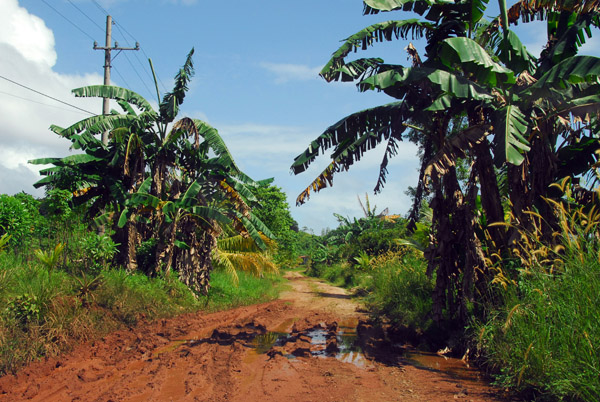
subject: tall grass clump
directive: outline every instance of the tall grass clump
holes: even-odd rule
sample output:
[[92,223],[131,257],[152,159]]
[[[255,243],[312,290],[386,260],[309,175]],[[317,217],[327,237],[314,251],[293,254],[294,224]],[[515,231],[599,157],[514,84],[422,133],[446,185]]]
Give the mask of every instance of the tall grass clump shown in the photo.
[[431,297],[434,285],[434,281],[426,275],[426,261],[415,252],[409,251],[405,253],[389,253],[375,258],[372,264],[372,285],[371,292],[367,299],[367,304],[374,314],[387,317],[393,324],[410,328],[421,331],[428,329],[432,324],[432,301]]
[[134,325],[141,319],[153,319],[171,316],[181,313],[192,311],[200,307],[200,303],[186,286],[172,273],[152,278],[140,272],[131,272],[121,269],[110,269],[102,272],[100,278],[101,282],[93,296],[96,303],[100,306],[110,310],[119,321],[129,325]]
[[542,400],[599,401],[600,397],[600,245],[598,234],[599,215],[595,209],[587,210],[568,211],[562,204],[554,203],[559,218],[560,230],[554,237],[560,239],[559,244],[552,247],[541,244],[537,230],[527,232],[521,231],[521,246],[518,252],[521,267],[514,279],[507,279],[509,275],[497,275],[501,302],[492,309],[487,320],[474,326],[478,347],[485,356],[490,369],[496,373],[496,383]]

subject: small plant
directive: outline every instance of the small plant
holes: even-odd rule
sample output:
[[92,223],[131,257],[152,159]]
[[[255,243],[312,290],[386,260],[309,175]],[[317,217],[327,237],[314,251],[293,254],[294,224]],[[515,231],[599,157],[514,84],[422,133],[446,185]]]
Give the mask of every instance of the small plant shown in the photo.
[[75,277],[76,281],[80,284],[77,290],[77,295],[81,302],[84,307],[88,306],[91,301],[95,301],[95,297],[92,292],[98,288],[103,282],[102,275],[89,276],[83,271],[81,271],[81,278]]
[[371,263],[372,259],[366,252],[361,250],[358,256],[353,258],[355,261],[360,270],[364,271],[368,271],[371,267]]
[[7,247],[9,243],[11,237],[7,232],[0,237],[0,253],[2,253]]
[[82,260],[85,267],[88,272],[94,274],[98,274],[102,269],[106,269],[117,252],[118,244],[113,241],[109,235],[99,235],[95,233],[90,233],[82,238],[80,247],[83,254]]
[[37,299],[35,295],[23,294],[9,301],[6,310],[9,316],[17,320],[23,326],[31,322],[39,320],[40,311],[40,307]]
[[47,251],[43,251],[39,249],[35,250],[35,254],[38,259],[45,267],[48,271],[49,278],[58,264],[65,247],[65,243],[58,243],[53,250]]

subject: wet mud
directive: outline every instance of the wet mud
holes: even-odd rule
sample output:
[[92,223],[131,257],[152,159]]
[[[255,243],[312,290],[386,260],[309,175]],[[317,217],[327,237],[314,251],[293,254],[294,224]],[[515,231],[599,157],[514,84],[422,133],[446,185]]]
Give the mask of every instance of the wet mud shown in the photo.
[[420,352],[388,342],[383,331],[372,324],[343,290],[292,272],[288,274],[292,286],[278,301],[211,314],[193,314],[141,325],[131,329],[116,332],[98,341],[78,346],[71,354],[33,364],[16,374],[0,377],[0,401],[289,401],[502,401],[507,400],[500,390],[490,386],[479,372],[463,361]]

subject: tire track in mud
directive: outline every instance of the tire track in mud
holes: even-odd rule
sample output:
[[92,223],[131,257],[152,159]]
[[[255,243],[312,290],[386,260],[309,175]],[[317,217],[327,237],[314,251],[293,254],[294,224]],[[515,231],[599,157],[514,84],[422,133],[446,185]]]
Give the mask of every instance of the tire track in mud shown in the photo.
[[[400,352],[384,341],[382,332],[368,324],[366,315],[357,311],[357,305],[344,290],[294,272],[287,272],[290,287],[277,301],[209,314],[189,314],[116,332],[94,342],[79,346],[70,354],[30,365],[17,374],[0,377],[0,401],[238,401],[447,401],[452,400],[477,401],[502,401],[497,390],[476,379],[460,379],[439,371],[407,364]],[[348,363],[342,360],[340,351],[355,344],[361,346],[364,355],[354,351]],[[358,336],[356,342],[352,340],[346,345],[344,336]],[[358,325],[358,334],[352,333],[351,328]]]

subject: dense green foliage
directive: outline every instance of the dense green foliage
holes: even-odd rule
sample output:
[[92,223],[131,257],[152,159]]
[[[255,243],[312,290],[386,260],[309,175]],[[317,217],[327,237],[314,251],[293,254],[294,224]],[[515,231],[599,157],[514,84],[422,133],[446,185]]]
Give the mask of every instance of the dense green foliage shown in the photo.
[[277,242],[277,251],[275,255],[275,260],[279,263],[287,265],[294,265],[299,254],[297,243],[298,241],[298,224],[291,215],[286,195],[281,188],[273,185],[264,184],[252,189],[253,194],[255,195],[259,204],[254,210],[255,216],[261,220],[271,231],[274,235]]
[[[221,270],[214,271],[214,285],[206,296],[196,296],[179,279],[175,273],[161,273],[151,278],[142,272],[133,272],[114,267],[112,263],[116,252],[116,246],[108,234],[100,234],[88,228],[85,211],[72,209],[69,193],[53,189],[43,200],[36,200],[25,193],[12,196],[0,195],[0,220],[11,223],[3,233],[20,239],[18,245],[8,244],[0,248],[0,349],[0,374],[14,371],[23,365],[45,356],[51,356],[70,349],[74,344],[92,339],[124,326],[132,326],[143,320],[151,320],[197,310],[214,311],[276,298],[281,280],[277,275],[259,276],[238,272],[239,281],[235,284],[230,274]],[[14,211],[19,213],[15,220]]]
[[12,247],[29,242],[33,238],[34,234],[42,228],[44,219],[39,212],[39,202],[29,195],[24,193],[20,193],[14,196],[10,196],[6,194],[0,194],[0,236],[8,233],[11,237],[9,241]]

